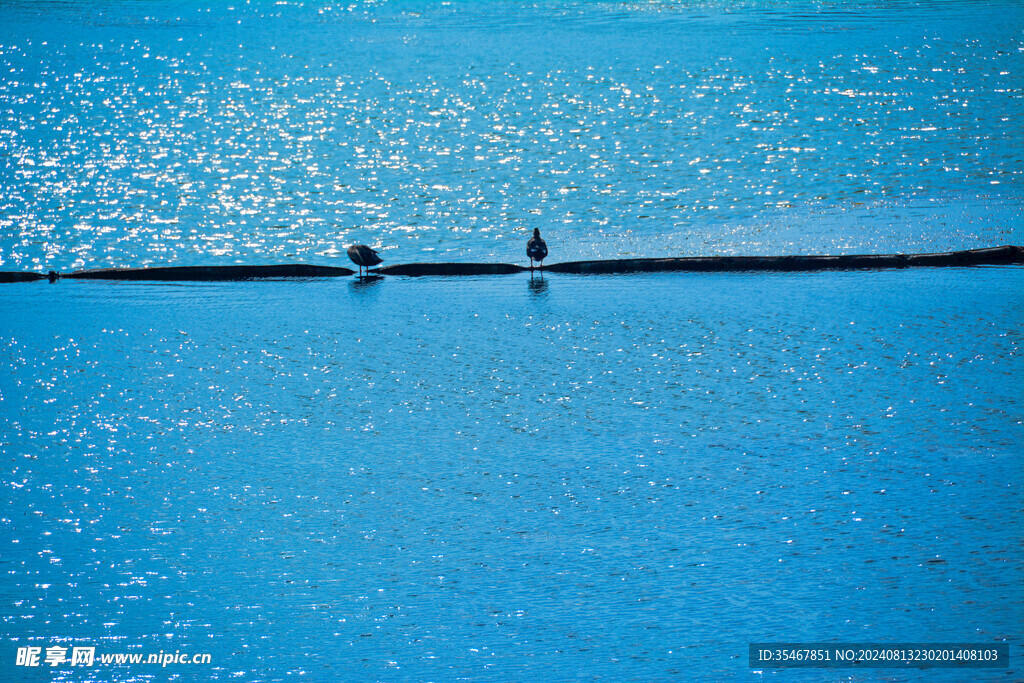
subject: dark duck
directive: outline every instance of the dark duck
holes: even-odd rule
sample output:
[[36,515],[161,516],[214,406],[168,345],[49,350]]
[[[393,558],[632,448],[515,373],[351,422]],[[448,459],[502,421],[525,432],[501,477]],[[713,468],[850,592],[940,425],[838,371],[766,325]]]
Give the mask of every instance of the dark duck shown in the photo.
[[359,275],[362,276],[362,269],[382,263],[382,259],[378,255],[377,251],[366,245],[352,245],[347,250],[348,256],[359,268]]
[[539,229],[535,228],[532,236],[528,242],[527,247],[527,254],[530,258],[530,268],[533,269],[533,261],[539,261],[541,269],[543,260],[548,255],[548,249],[546,243],[540,235]]

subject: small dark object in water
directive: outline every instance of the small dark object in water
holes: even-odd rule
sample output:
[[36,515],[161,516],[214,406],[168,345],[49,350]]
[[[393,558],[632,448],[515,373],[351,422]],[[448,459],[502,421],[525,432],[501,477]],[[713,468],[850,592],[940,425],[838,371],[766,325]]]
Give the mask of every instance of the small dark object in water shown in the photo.
[[541,269],[543,266],[543,259],[548,255],[548,249],[545,242],[541,237],[538,228],[534,228],[533,237],[528,241],[527,248],[527,254],[530,258],[530,268],[533,269],[533,260],[539,261]]
[[50,270],[47,275],[47,278],[50,283],[56,282],[60,276],[56,271]]
[[374,249],[366,245],[353,245],[348,248],[347,252],[349,257],[359,268],[359,276],[362,277],[362,268],[381,264],[382,260]]

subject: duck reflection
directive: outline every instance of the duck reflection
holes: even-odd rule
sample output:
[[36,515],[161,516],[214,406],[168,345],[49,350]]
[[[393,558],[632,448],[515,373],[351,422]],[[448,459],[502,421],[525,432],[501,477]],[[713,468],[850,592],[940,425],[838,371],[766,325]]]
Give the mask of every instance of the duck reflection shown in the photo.
[[528,286],[530,294],[534,296],[546,295],[548,288],[548,281],[542,276],[536,278],[531,275]]
[[385,279],[384,276],[378,275],[364,275],[364,276],[351,280],[349,284],[351,291],[356,292],[365,291],[369,291],[376,285]]

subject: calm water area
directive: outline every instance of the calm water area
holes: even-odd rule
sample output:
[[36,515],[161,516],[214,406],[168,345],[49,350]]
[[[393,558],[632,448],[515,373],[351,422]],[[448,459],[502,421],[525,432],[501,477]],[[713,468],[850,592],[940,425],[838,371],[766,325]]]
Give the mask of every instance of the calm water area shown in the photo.
[[[1024,328],[1024,267],[1014,266],[786,274],[760,273],[351,278],[207,283],[33,282],[0,287],[0,680],[33,681],[1020,680],[1024,624]],[[538,227],[552,250],[548,261],[665,256],[922,252],[1024,243],[1024,5],[1014,0],[869,2],[272,1],[204,2],[6,2],[0,5],[0,270],[299,262],[347,266],[347,244],[372,244],[388,263],[455,261],[526,263],[525,240]],[[750,668],[748,643],[769,642],[1009,643],[1010,666],[991,670]],[[111,653],[209,653],[209,664],[100,662]],[[95,647],[94,664],[70,662],[72,648]],[[39,667],[17,660],[27,647],[41,648]],[[68,662],[42,661],[57,647],[68,648]]]

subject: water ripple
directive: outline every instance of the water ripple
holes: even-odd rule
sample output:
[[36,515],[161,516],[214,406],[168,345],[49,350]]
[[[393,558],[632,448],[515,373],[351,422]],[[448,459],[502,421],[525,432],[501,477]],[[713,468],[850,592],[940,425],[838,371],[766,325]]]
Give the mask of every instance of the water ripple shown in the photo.
[[[211,9],[172,3],[97,6],[90,3],[14,4],[3,8],[0,152],[7,159],[0,178],[0,261],[5,268],[36,270],[125,265],[304,261],[333,263],[354,240],[384,246],[388,260],[522,260],[520,241],[541,226],[566,258],[792,251],[792,244],[816,251],[873,250],[881,240],[900,252],[993,244],[1019,228],[1021,157],[1021,45],[1008,20],[974,32],[997,9],[972,3],[911,4],[901,10],[872,5],[844,11],[823,3],[815,12],[753,3],[738,9],[721,3],[503,4],[504,13],[483,12],[471,3],[412,4],[368,3],[322,8],[280,2]],[[933,215],[908,224],[896,221],[902,206],[921,197],[942,200]],[[957,236],[927,226],[966,213],[975,224]],[[820,230],[818,216],[832,223],[853,209],[858,232]],[[914,24],[920,12],[940,11],[925,27]],[[744,50],[720,50],[742,37]],[[633,50],[633,40],[647,41],[648,50]]]

